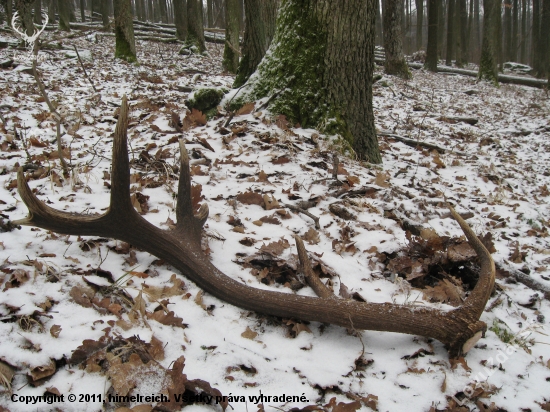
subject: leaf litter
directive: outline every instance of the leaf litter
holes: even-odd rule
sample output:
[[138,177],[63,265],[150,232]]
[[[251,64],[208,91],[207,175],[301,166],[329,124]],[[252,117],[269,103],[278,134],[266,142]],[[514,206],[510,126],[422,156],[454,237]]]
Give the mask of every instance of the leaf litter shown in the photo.
[[[209,45],[209,57],[179,57],[173,44],[139,48],[140,67],[102,58],[111,55],[113,40],[102,38],[96,44],[81,38],[70,40],[95,55],[87,70],[102,90],[93,94],[74,62],[53,51],[56,58],[40,63],[49,92],[65,115],[64,152],[75,166],[72,178],[64,178],[54,149],[55,125],[36,96],[33,77],[8,69],[0,70],[1,104],[12,107],[0,129],[2,241],[0,283],[0,392],[0,405],[14,411],[20,407],[7,399],[14,388],[32,396],[50,393],[174,393],[254,395],[269,394],[306,395],[308,403],[260,403],[257,409],[318,410],[338,412],[358,410],[460,410],[453,396],[480,410],[536,409],[548,403],[544,389],[548,375],[547,336],[535,333],[503,364],[494,363],[507,335],[490,330],[465,359],[449,364],[444,348],[437,342],[411,336],[366,331],[360,332],[292,319],[275,319],[229,306],[208,295],[158,259],[115,240],[68,237],[35,228],[14,228],[9,222],[27,215],[16,191],[16,168],[25,165],[28,184],[52,207],[69,212],[103,213],[110,194],[110,152],[117,105],[124,93],[130,97],[131,186],[133,206],[155,226],[173,227],[179,163],[176,141],[182,135],[189,152],[193,177],[192,196],[194,210],[206,201],[210,209],[207,231],[218,234],[208,242],[209,258],[231,278],[258,288],[314,296],[302,277],[291,236],[298,233],[306,240],[313,267],[328,287],[346,299],[453,307],[460,304],[476,282],[479,269],[474,255],[444,207],[443,195],[455,204],[493,254],[501,277],[482,319],[491,326],[497,318],[516,336],[529,325],[545,327],[550,311],[542,292],[520,283],[518,272],[547,288],[550,284],[548,230],[549,220],[548,121],[549,101],[542,91],[507,84],[498,89],[471,79],[415,72],[412,82],[390,81],[412,99],[404,99],[376,83],[374,105],[377,129],[453,149],[444,153],[409,147],[388,137],[380,137],[384,167],[367,167],[341,156],[338,171],[344,185],[331,187],[331,157],[341,149],[336,140],[294,125],[285,117],[256,112],[254,103],[245,104],[227,127],[223,116],[207,120],[203,113],[186,110],[178,84],[194,82],[194,86],[231,86],[232,78],[221,72],[221,47]],[[467,400],[463,394],[477,374],[491,370],[488,386],[475,388]],[[480,118],[476,126],[439,120],[466,113]],[[318,230],[306,215],[281,209],[288,202],[320,218]],[[413,111],[413,105],[431,99],[429,112]],[[195,69],[208,73],[193,81],[186,70]],[[178,411],[184,403],[156,406]],[[369,360],[357,363],[363,350],[369,353]],[[254,383],[243,372],[254,369]],[[475,87],[477,94],[461,93]],[[170,65],[162,59],[172,55]]]

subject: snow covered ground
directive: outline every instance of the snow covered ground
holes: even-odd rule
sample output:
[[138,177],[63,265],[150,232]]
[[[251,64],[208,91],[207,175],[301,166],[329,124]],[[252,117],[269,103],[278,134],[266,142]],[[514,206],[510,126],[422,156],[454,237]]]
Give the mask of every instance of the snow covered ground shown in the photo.
[[[114,40],[99,34],[62,41],[92,55],[85,68],[99,92],[95,93],[75,57],[66,50],[41,51],[39,68],[50,98],[64,118],[63,141],[74,172],[64,179],[56,151],[54,122],[32,76],[19,69],[0,69],[0,213],[3,220],[0,241],[0,411],[43,411],[152,410],[180,410],[175,404],[156,405],[159,398],[128,403],[103,402],[109,395],[210,394],[212,403],[190,402],[187,411],[222,410],[215,397],[224,395],[233,411],[334,411],[376,410],[383,411],[550,410],[550,306],[543,294],[513,279],[519,270],[542,288],[550,289],[548,228],[550,224],[550,103],[547,91],[512,85],[492,86],[464,77],[414,71],[411,82],[384,76],[374,87],[377,130],[442,147],[443,153],[380,136],[383,166],[366,165],[340,155],[339,186],[332,186],[332,155],[342,149],[337,141],[250,106],[229,123],[223,114],[203,125],[198,118],[183,135],[191,160],[193,177],[210,209],[204,247],[209,259],[229,277],[255,287],[313,296],[313,291],[299,280],[293,234],[299,234],[337,295],[361,297],[369,302],[390,302],[450,308],[455,296],[441,286],[444,279],[450,280],[459,299],[468,291],[468,283],[450,274],[414,276],[402,257],[419,262],[410,247],[423,240],[461,237],[462,233],[444,206],[444,195],[462,213],[472,212],[468,222],[479,235],[491,234],[498,284],[481,319],[491,328],[462,362],[450,362],[443,344],[420,337],[369,331],[351,331],[340,327],[268,317],[236,308],[207,294],[175,270],[153,256],[116,240],[62,235],[31,227],[11,228],[8,222],[26,217],[27,210],[16,190],[16,169],[29,163],[29,185],[47,205],[66,212],[101,213],[109,206],[112,135],[122,95],[128,95],[131,110],[129,132],[133,202],[149,222],[166,229],[174,222],[179,159],[177,134],[171,122],[172,114],[191,120],[185,109],[186,87],[232,86],[232,77],[221,71],[221,47],[209,45],[209,57],[178,56],[178,46],[143,42],[138,47],[139,66],[113,60]],[[318,231],[310,218],[283,207],[309,201],[308,212],[320,218]],[[335,201],[356,217],[347,221],[328,210]],[[257,200],[259,194],[273,196],[280,205],[268,211]],[[63,395],[63,402],[31,404],[44,394]],[[452,120],[452,116],[478,118],[476,125]],[[410,224],[420,231],[418,239],[405,234]],[[350,190],[366,189],[363,196],[348,196]],[[0,49],[0,61],[14,52]],[[25,51],[15,57],[24,64]]]

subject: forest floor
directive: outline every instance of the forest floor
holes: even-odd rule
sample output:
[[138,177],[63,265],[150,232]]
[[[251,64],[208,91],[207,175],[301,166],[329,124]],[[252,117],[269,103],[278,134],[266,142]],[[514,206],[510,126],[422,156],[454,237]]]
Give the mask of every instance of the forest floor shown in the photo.
[[[410,82],[385,76],[373,86],[377,130],[440,146],[442,152],[380,136],[384,165],[373,166],[339,155],[338,186],[332,178],[332,157],[342,149],[335,139],[289,124],[286,119],[248,104],[225,127],[228,117],[223,113],[205,123],[201,114],[186,112],[187,87],[230,87],[234,78],[221,71],[222,46],[208,44],[209,56],[179,56],[177,45],[139,42],[137,65],[114,60],[114,39],[96,34],[62,41],[66,49],[40,52],[39,68],[48,93],[63,118],[63,144],[73,169],[70,178],[64,178],[57,156],[55,122],[25,65],[0,70],[0,207],[2,230],[0,241],[0,411],[58,410],[62,411],[135,410],[179,410],[181,404],[144,400],[129,403],[103,402],[108,395],[141,395],[183,393],[203,396],[190,402],[185,411],[222,410],[214,397],[209,405],[204,395],[228,397],[230,411],[405,411],[550,411],[550,303],[541,290],[550,289],[550,161],[550,99],[547,91],[515,85],[493,86],[464,77],[415,71]],[[148,253],[112,239],[66,236],[31,227],[12,228],[9,222],[28,215],[15,186],[17,166],[33,164],[27,175],[30,187],[50,206],[67,212],[102,213],[109,205],[112,136],[122,96],[129,96],[132,202],[146,219],[163,229],[174,224],[179,154],[172,112],[189,128],[182,134],[191,158],[193,181],[211,211],[205,227],[205,257],[235,280],[258,288],[315,296],[298,273],[293,234],[302,235],[316,268],[336,294],[349,299],[451,308],[459,304],[475,282],[477,263],[444,203],[444,195],[492,249],[498,270],[496,289],[480,319],[490,325],[485,337],[461,361],[451,363],[441,342],[415,336],[371,331],[355,331],[335,326],[268,317],[244,311],[208,295],[174,269]],[[308,216],[292,212],[282,204],[300,205],[319,218],[319,230]],[[64,395],[64,401],[50,405],[25,396]],[[76,45],[98,93],[94,92],[71,48]],[[476,125],[453,120],[453,116],[476,117]],[[13,50],[0,49],[0,60],[13,54]],[[21,63],[28,57],[24,51],[15,51]],[[347,214],[334,215],[336,202]],[[516,280],[527,278],[538,291]]]

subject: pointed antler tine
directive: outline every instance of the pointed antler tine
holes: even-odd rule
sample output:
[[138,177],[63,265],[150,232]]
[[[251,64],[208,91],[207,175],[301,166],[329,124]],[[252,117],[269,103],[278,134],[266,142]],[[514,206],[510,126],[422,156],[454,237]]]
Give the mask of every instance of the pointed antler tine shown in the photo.
[[209,214],[209,209],[207,204],[203,203],[195,215],[193,211],[191,185],[191,178],[189,166],[189,157],[183,139],[179,139],[180,155],[180,175],[178,187],[178,193],[176,211],[177,222],[176,227],[179,232],[194,239],[195,243],[200,245],[201,234],[202,228]]
[[334,294],[330,290],[320,279],[315,273],[312,268],[311,263],[306,250],[302,239],[298,235],[294,235],[295,240],[301,267],[303,273],[309,286],[310,286],[319,297],[324,298],[335,298]]
[[126,94],[122,99],[119,115],[114,134],[112,157],[112,169],[111,200],[109,213],[120,214],[126,214],[129,210],[134,211],[130,198],[130,169],[128,155],[127,135],[128,121],[128,113],[129,109]]

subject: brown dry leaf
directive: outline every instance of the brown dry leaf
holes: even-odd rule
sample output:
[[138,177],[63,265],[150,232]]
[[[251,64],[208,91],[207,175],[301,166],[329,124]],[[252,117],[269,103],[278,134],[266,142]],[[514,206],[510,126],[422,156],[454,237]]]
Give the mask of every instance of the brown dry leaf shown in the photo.
[[473,249],[468,243],[464,242],[464,243],[455,244],[450,246],[447,251],[447,255],[448,259],[452,262],[457,262],[470,261],[476,257],[477,255]]
[[422,228],[420,232],[420,236],[424,239],[426,240],[437,239],[439,238],[439,236],[436,231],[432,228]]
[[328,412],[354,412],[361,409],[362,405],[359,401],[355,401],[350,403],[346,403],[342,402],[336,403],[336,398],[334,397],[330,399],[328,404],[324,405]]
[[253,112],[255,108],[255,103],[253,102],[249,103],[247,103],[240,108],[236,113],[236,115],[245,115],[249,114]]
[[164,359],[165,355],[164,350],[164,346],[163,342],[158,339],[153,335],[147,351],[152,358],[157,361],[161,361]]
[[60,333],[62,329],[60,325],[53,325],[50,329],[50,333],[52,337],[57,338],[58,338]]
[[314,229],[310,227],[308,231],[301,237],[311,245],[317,244],[320,242],[320,238],[319,233]]
[[47,364],[35,367],[30,370],[30,375],[33,383],[37,383],[37,381],[44,379],[53,375],[56,371],[56,365],[54,360],[50,358],[50,360]]
[[346,177],[346,181],[350,187],[352,187],[360,183],[360,178],[356,176],[353,176],[349,175]]
[[149,275],[143,272],[130,271],[126,273],[130,274],[129,275],[144,279],[149,277]]
[[258,177],[258,181],[263,182],[269,182],[267,174],[262,170],[261,170]]
[[460,365],[467,371],[471,371],[471,369],[468,365],[464,357],[461,357],[457,359],[449,359],[449,361],[451,365],[451,369],[453,370],[455,369]]
[[88,308],[92,307],[92,300],[95,294],[95,292],[90,287],[84,286],[74,286],[69,293],[75,302],[76,303],[84,307]]
[[148,318],[156,321],[164,325],[185,328],[188,326],[183,323],[183,319],[176,316],[172,310],[165,314],[164,310],[159,310],[147,315]]
[[83,341],[81,345],[73,352],[68,364],[75,365],[79,364],[87,360],[91,356],[96,353],[104,349],[109,343],[107,340],[103,341],[101,340],[97,341],[88,339]]
[[202,185],[200,184],[192,184],[191,187],[191,196],[193,209],[193,213],[198,211],[200,206],[200,202],[205,199],[203,194],[202,196]]
[[147,290],[144,289],[139,292],[137,297],[134,300],[134,304],[131,309],[128,313],[128,317],[131,322],[136,323],[139,318],[143,318],[146,315],[145,302],[143,298],[143,290]]
[[207,121],[206,116],[200,111],[194,108],[186,115],[186,116],[183,123],[183,129],[185,130],[191,127],[196,127],[199,125],[206,125]]
[[427,287],[423,292],[423,296],[424,300],[428,300],[432,302],[437,301],[437,302],[448,303],[453,306],[458,306],[462,303],[463,299],[463,291],[459,287],[455,285],[447,279],[442,279],[436,286],[432,287]]
[[280,220],[278,219],[273,215],[271,216],[265,216],[260,218],[260,221],[270,224],[277,225],[281,224]]
[[164,372],[158,364],[153,361],[144,364],[137,353],[132,353],[129,358],[128,362],[122,363],[121,357],[117,357],[111,353],[107,353],[107,358],[109,362],[109,368],[106,373],[110,378],[114,389],[117,395],[125,396],[129,394],[131,390],[135,388],[138,382],[142,381],[143,376],[148,376],[151,380],[155,374],[159,380],[163,380]]
[[12,273],[9,281],[5,283],[4,289],[3,290],[5,291],[11,288],[15,288],[28,281],[29,279],[29,273],[26,271],[22,269],[15,269]]
[[290,162],[290,160],[288,157],[284,156],[280,156],[280,157],[275,158],[271,160],[271,163],[279,165],[281,164],[285,164]]
[[247,339],[254,340],[258,335],[259,334],[250,329],[251,328],[247,326],[246,330],[240,335],[243,337]]
[[388,173],[384,172],[378,172],[376,175],[374,184],[378,186],[386,188],[390,186],[390,184],[388,183],[390,176]]
[[288,130],[289,126],[289,123],[286,117],[286,116],[281,114],[276,117],[275,123],[277,126],[283,130]]
[[262,252],[277,256],[279,256],[283,253],[285,248],[286,249],[290,247],[290,246],[289,242],[284,238],[283,238],[275,242],[272,242],[267,245],[263,244],[260,249],[260,252]]
[[292,338],[296,338],[301,332],[313,333],[312,332],[306,324],[299,321],[297,321],[293,319],[286,320],[286,324],[289,328],[288,332],[288,336]]
[[212,147],[204,137],[200,137],[199,139],[198,137],[198,143],[202,145],[204,147],[213,152],[215,152],[214,148]]
[[201,289],[197,294],[194,300],[196,304],[200,306],[203,310],[207,311],[207,307],[204,303],[202,297],[203,299],[203,292]]
[[369,393],[366,397],[362,397],[362,400],[365,405],[375,411],[379,410],[378,409],[378,396],[370,394]]
[[356,220],[357,216],[351,212],[346,208],[340,204],[338,203],[333,203],[329,205],[329,211],[339,217],[345,220]]
[[280,206],[277,200],[272,196],[265,194],[264,196],[263,194],[263,199],[265,207],[266,210],[270,210],[275,209],[280,207]]
[[0,385],[4,386],[9,391],[11,388],[11,382],[16,371],[11,365],[0,360]]
[[36,147],[42,147],[40,148],[47,147],[48,145],[48,144],[43,142],[39,139],[35,137],[30,137],[29,140],[31,146]]
[[509,258],[512,262],[517,263],[522,263],[525,259],[527,252],[521,252],[519,247],[519,243],[520,242],[516,241],[514,243],[513,241],[511,247],[513,248]]
[[149,286],[142,290],[153,300],[160,300],[160,299],[174,296],[183,295],[186,290],[185,282],[181,279],[175,274],[171,274],[170,281],[172,284],[172,286],[165,286],[161,287]]
[[236,195],[236,199],[240,202],[244,204],[253,205],[263,205],[264,201],[262,195],[252,192],[246,192],[244,193]]
[[444,162],[441,159],[438,152],[435,149],[432,154],[433,156],[432,160],[436,165],[436,167],[437,169],[442,168],[446,168],[446,166]]

